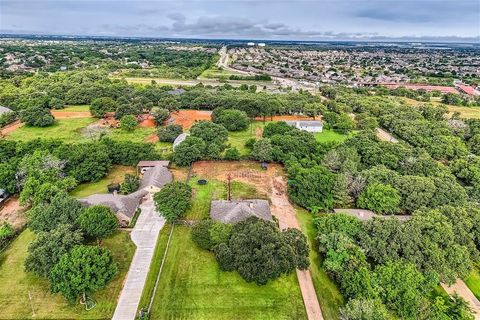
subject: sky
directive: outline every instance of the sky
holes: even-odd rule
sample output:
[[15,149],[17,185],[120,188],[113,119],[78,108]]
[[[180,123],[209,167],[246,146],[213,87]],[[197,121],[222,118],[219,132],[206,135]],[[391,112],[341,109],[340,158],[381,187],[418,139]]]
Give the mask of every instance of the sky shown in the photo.
[[465,42],[480,42],[480,1],[476,0],[315,0],[194,0],[187,1],[179,0],[132,1],[128,0],[0,0],[0,33],[21,34],[77,35],[159,37],[230,39],[327,40],[385,40]]

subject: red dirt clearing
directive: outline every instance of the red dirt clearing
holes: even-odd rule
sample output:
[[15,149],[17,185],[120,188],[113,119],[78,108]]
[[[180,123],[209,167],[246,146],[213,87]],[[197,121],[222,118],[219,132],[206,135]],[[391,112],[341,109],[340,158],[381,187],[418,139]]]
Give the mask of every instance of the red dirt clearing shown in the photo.
[[71,111],[55,110],[51,110],[51,114],[53,115],[55,119],[60,119],[79,118],[88,118],[92,117],[91,113],[88,111]]
[[25,226],[26,222],[25,209],[20,206],[18,198],[12,198],[8,199],[4,205],[0,209],[0,224],[3,222],[7,222],[11,224],[16,230],[20,230]]
[[143,120],[140,121],[139,126],[141,127],[145,127],[149,128],[156,127],[156,122],[153,117],[153,116],[144,115],[143,118],[144,116]]
[[169,119],[167,120],[167,124],[177,124],[181,126],[186,129],[190,128],[195,122],[204,120],[211,121],[211,111],[191,110],[179,110],[171,114]]
[[155,143],[159,142],[159,139],[156,133],[152,133],[152,134],[146,137],[145,140],[147,142],[151,143]]

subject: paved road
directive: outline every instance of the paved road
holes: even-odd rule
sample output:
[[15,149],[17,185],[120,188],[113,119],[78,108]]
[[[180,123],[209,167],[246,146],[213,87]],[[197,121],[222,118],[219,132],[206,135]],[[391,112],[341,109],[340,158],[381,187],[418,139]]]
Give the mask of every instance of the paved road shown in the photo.
[[140,206],[141,213],[131,234],[131,237],[137,248],[131,264],[114,314],[112,320],[134,320],[142,294],[159,234],[165,223],[165,219],[157,214],[154,209],[153,199],[149,199]]

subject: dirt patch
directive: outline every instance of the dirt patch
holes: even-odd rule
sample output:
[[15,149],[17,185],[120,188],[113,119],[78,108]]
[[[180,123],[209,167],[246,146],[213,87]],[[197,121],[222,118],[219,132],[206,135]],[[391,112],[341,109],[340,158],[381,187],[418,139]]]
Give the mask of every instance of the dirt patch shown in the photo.
[[19,128],[23,126],[24,124],[25,123],[21,123],[20,120],[18,120],[6,126],[1,129],[1,133],[0,137],[1,137],[5,136]]
[[166,122],[168,124],[177,124],[181,126],[186,129],[190,128],[195,122],[205,120],[210,121],[212,112],[211,111],[193,110],[180,110],[172,113],[170,117]]
[[51,114],[53,115],[55,119],[62,119],[81,118],[91,118],[92,116],[90,112],[88,111],[73,111],[55,110],[51,110]]
[[12,198],[8,199],[6,203],[1,207],[0,212],[0,224],[3,222],[7,222],[13,226],[17,230],[21,229],[25,226],[26,222],[26,218],[25,213],[26,209],[20,206],[18,198]]
[[156,133],[152,133],[152,134],[146,137],[145,140],[147,142],[151,143],[155,143],[159,142],[159,139]]
[[113,118],[109,117],[107,118],[100,119],[93,123],[92,125],[94,125],[103,128],[119,128],[120,126],[120,125],[119,121]]
[[257,127],[255,131],[255,135],[257,139],[261,139],[263,135],[263,128],[259,127]]
[[182,167],[176,168],[178,167],[174,167],[170,168],[170,170],[173,175],[174,179],[174,181],[179,181],[183,182],[186,181],[189,169],[188,167]]
[[141,118],[139,124],[140,127],[152,128],[156,127],[156,122],[153,117],[154,116],[145,116]]

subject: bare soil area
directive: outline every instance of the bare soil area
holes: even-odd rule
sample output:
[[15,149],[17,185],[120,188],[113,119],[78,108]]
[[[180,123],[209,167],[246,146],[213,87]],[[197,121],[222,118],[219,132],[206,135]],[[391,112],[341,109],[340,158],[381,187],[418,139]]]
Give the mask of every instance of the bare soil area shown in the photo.
[[16,230],[20,230],[25,226],[26,222],[26,218],[25,213],[26,209],[20,206],[18,198],[12,198],[8,199],[6,203],[0,208],[0,224],[6,222],[12,225]]
[[1,129],[1,133],[0,137],[5,136],[19,128],[23,126],[24,124],[25,123],[21,123],[20,120],[18,120],[6,126]]
[[167,120],[167,124],[177,124],[181,126],[186,129],[190,128],[194,123],[198,121],[204,120],[211,121],[211,111],[195,110],[179,110],[171,114],[169,119]]
[[51,114],[53,115],[55,119],[62,119],[81,118],[88,118],[92,117],[91,113],[88,111],[73,111],[55,110],[51,110]]

